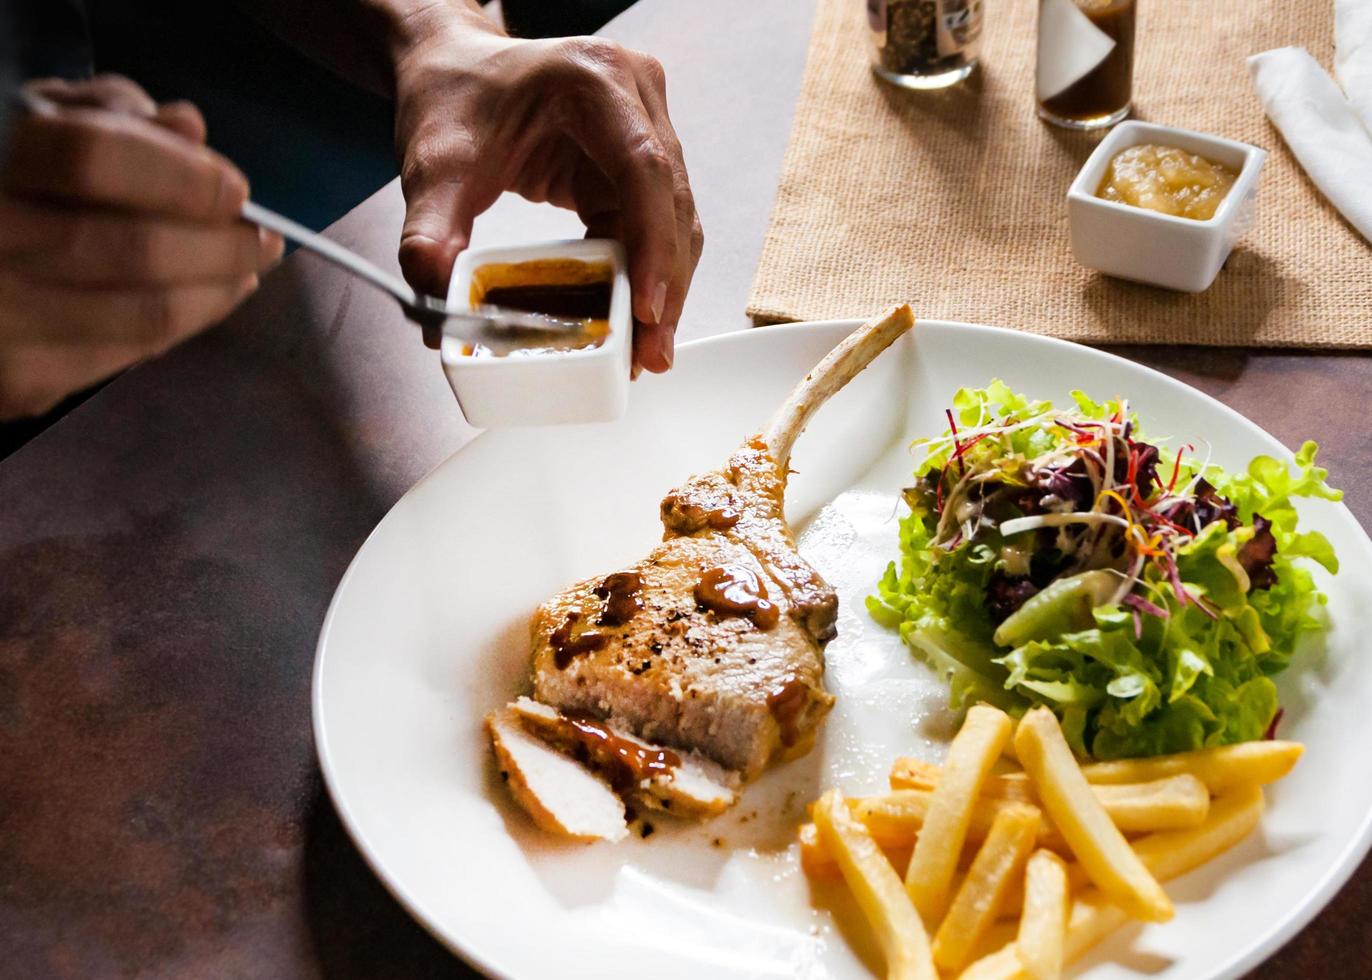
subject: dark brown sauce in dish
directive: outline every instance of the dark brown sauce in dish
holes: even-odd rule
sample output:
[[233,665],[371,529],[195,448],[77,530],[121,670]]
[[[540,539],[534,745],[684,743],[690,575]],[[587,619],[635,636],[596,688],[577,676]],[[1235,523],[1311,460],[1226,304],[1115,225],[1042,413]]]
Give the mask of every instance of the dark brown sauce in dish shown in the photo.
[[695,599],[700,605],[721,615],[735,615],[748,617],[759,629],[766,630],[773,628],[779,620],[779,608],[768,600],[766,586],[752,570],[738,565],[725,565],[707,569],[694,590]]
[[611,283],[607,280],[584,283],[513,284],[493,287],[486,291],[482,301],[488,304],[567,319],[603,320],[609,317]]
[[604,608],[598,620],[599,625],[612,626],[622,626],[631,620],[644,606],[643,600],[639,595],[643,587],[642,576],[633,572],[619,572],[607,576],[600,585],[593,590],[596,596],[604,601]]
[[615,789],[622,791],[654,776],[669,774],[682,764],[680,757],[670,750],[648,747],[616,734],[594,717],[580,713],[567,713],[566,720],[568,738],[594,767],[604,772]]
[[782,745],[789,748],[799,740],[799,719],[809,699],[806,685],[797,678],[792,677],[771,692],[767,698],[767,708],[779,726]]
[[609,641],[608,635],[594,629],[587,629],[575,634],[575,629],[581,615],[574,612],[551,634],[550,643],[554,651],[556,666],[560,669],[566,669],[575,657],[603,648]]
[[[560,319],[582,321],[583,331],[558,347],[536,347],[516,352],[520,354],[533,354],[599,347],[609,333],[609,319],[613,282],[613,270],[609,264],[567,259],[547,259],[513,263],[490,263],[477,267],[472,274],[469,297],[472,308],[485,304],[541,314]],[[485,348],[467,349],[468,354],[490,354]]]

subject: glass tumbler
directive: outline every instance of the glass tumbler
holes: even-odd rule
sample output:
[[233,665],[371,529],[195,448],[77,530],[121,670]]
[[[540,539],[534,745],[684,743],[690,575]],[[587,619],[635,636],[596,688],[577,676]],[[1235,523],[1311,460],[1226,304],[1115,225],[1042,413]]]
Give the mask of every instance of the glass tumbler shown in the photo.
[[1069,129],[1088,130],[1112,125],[1128,117],[1131,108],[1136,6],[1135,0],[1040,0],[1036,68],[1036,95],[1038,116],[1048,122]]

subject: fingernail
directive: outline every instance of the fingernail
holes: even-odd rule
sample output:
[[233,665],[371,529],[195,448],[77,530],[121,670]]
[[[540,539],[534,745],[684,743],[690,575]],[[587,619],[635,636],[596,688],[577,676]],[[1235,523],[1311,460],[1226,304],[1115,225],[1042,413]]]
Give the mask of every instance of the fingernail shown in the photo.
[[668,284],[664,281],[658,283],[654,290],[651,306],[651,309],[654,323],[660,323],[665,306]]
[[259,265],[264,269],[277,263],[281,258],[284,251],[284,241],[280,235],[276,233],[263,228],[259,228]]
[[214,203],[214,211],[216,215],[221,214],[236,216],[242,204],[249,196],[249,190],[246,180],[235,172],[229,171],[221,171],[216,191],[216,199]]
[[674,365],[674,335],[675,327],[664,327],[658,331],[658,346],[661,357],[669,369]]

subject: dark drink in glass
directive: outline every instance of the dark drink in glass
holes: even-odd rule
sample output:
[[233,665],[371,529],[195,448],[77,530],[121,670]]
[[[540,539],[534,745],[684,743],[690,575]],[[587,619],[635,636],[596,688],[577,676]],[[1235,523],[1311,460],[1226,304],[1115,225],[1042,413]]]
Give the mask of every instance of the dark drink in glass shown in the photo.
[[1063,127],[1083,130],[1109,126],[1127,117],[1131,109],[1136,5],[1134,0],[1040,0],[1036,90],[1038,115],[1046,121]]

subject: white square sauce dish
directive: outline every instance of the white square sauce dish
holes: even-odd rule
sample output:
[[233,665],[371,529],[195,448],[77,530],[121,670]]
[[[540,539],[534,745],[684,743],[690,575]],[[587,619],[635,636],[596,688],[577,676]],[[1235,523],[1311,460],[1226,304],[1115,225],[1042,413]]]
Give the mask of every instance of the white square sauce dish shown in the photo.
[[[1196,132],[1130,120],[1117,126],[1095,149],[1068,190],[1067,199],[1072,250],[1079,263],[1108,275],[1186,292],[1201,292],[1211,285],[1236,243],[1253,222],[1257,184],[1267,151],[1248,144]],[[1112,162],[1121,151],[1146,144],[1178,149],[1223,166],[1237,175],[1212,216],[1206,220],[1177,216],[1097,196]]]
[[[443,337],[440,354],[445,374],[469,424],[482,428],[600,422],[621,418],[627,406],[633,326],[625,255],[618,241],[599,239],[546,242],[532,245],[469,249],[460,254],[454,266],[447,301],[453,309],[469,310],[484,302],[500,305],[502,289],[507,297],[517,288],[608,287],[605,321],[597,314],[589,319],[600,328],[593,343],[574,349],[532,349],[501,356],[473,349],[458,338]],[[531,309],[569,319],[569,310]]]

